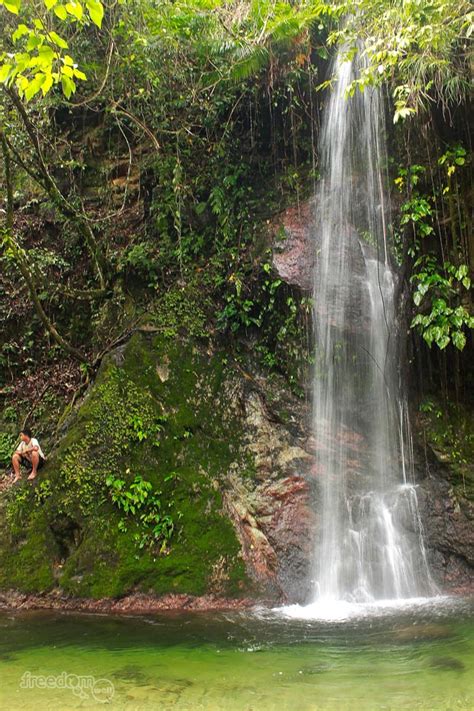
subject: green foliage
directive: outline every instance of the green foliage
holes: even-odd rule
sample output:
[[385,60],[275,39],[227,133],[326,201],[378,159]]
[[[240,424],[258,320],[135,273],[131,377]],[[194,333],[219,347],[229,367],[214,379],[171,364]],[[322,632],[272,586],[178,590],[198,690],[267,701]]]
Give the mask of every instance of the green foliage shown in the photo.
[[146,279],[147,286],[151,288],[156,288],[158,283],[158,272],[157,257],[154,253],[151,245],[146,242],[139,242],[128,247],[121,256],[120,262],[123,269],[131,269],[141,277]]
[[[423,165],[415,164],[408,167],[400,167],[395,182],[397,187],[406,197],[400,208],[400,225],[405,231],[408,256],[414,259],[411,280],[415,287],[413,301],[418,310],[411,323],[411,327],[416,328],[430,348],[434,342],[442,351],[451,343],[459,350],[464,350],[468,330],[474,326],[474,320],[470,312],[469,292],[471,285],[468,265],[462,260],[468,256],[459,243],[458,231],[462,233],[464,228],[461,218],[461,203],[454,210],[453,199],[459,199],[457,173],[466,163],[466,151],[462,145],[456,144],[447,149],[436,161],[443,170],[438,188],[431,187],[432,193],[427,195],[426,175],[427,170]],[[450,215],[450,233],[452,262],[445,258],[446,249],[440,235],[435,233],[441,230],[439,222],[446,213]],[[436,235],[440,240],[442,258],[436,256],[431,250],[438,245],[432,241]]]
[[392,86],[394,102],[394,123],[414,115],[421,109],[427,109],[432,101],[438,102],[446,108],[462,101],[468,96],[470,80],[470,52],[469,43],[474,27],[474,14],[469,0],[432,0],[428,3],[423,0],[383,0],[375,2],[371,0],[349,0],[343,4],[346,22],[330,36],[329,42],[349,47],[348,52],[355,52],[362,44],[366,65],[361,75],[354,83],[353,90],[386,82]]
[[400,209],[400,226],[403,228],[407,226],[411,226],[411,237],[409,241],[408,251],[409,256],[414,257],[418,255],[421,247],[421,241],[433,233],[432,221],[434,216],[432,208],[428,197],[420,193],[418,187],[419,183],[425,172],[424,166],[414,164],[407,168],[399,167],[398,176],[394,181],[399,191],[408,195],[408,199],[403,202]]
[[[225,3],[218,3],[214,10],[215,18],[209,29],[208,50],[217,69],[210,73],[208,81],[226,80],[241,82],[265,69],[287,53],[294,53],[303,63],[311,50],[311,33],[321,32],[339,18],[344,11],[341,6],[312,0],[300,0],[294,3],[281,2],[275,3],[269,0],[257,3],[248,3],[244,14],[234,13],[230,15]],[[226,31],[222,34],[222,25]]]
[[76,80],[86,80],[87,77],[67,51],[69,47],[68,41],[55,30],[57,23],[68,34],[74,33],[76,26],[83,27],[91,22],[101,28],[104,11],[103,4],[98,0],[75,0],[63,3],[58,0],[37,1],[29,5],[21,0],[1,0],[0,5],[23,21],[17,23],[10,36],[9,41],[10,46],[0,53],[0,81],[8,86],[15,86],[21,98],[29,101],[40,92],[45,96],[54,85],[60,85],[67,100],[76,90]]
[[147,423],[142,417],[142,415],[135,412],[131,412],[126,420],[130,430],[129,440],[134,441],[142,442],[145,440],[149,440],[149,444],[155,447],[159,447],[160,445],[158,438],[159,433],[163,431],[164,428],[162,423],[165,423],[168,419],[166,415],[155,417],[153,421]]
[[[465,148],[461,145],[457,144],[448,149],[438,160],[439,165],[446,168],[448,178],[451,178],[459,167],[464,166],[466,163],[467,153]],[[449,186],[447,186],[444,191],[445,193],[449,191]]]
[[312,360],[303,336],[312,308],[311,299],[298,293],[293,293],[283,281],[272,273],[272,265],[265,260],[258,265],[258,269],[248,273],[243,272],[232,272],[227,279],[224,307],[216,313],[216,324],[218,329],[236,334],[244,332],[258,334],[258,341],[255,345],[255,352],[259,355],[261,364],[265,367],[285,373],[291,386],[297,389],[302,377],[302,371]]
[[[162,513],[163,504],[161,498],[162,494],[161,490],[154,490],[151,482],[145,480],[139,475],[135,476],[133,482],[127,487],[126,481],[112,475],[106,478],[106,484],[110,489],[112,502],[136,524],[139,530],[133,537],[139,548],[152,547],[160,543],[159,553],[164,553],[171,540],[175,527],[173,519],[169,514]],[[124,533],[128,532],[128,525],[126,519],[120,519],[118,526],[120,531]],[[165,480],[171,479],[175,474],[171,474]],[[131,470],[127,470],[128,475]]]
[[458,350],[463,350],[466,343],[466,335],[465,330],[474,328],[474,318],[459,300],[462,296],[462,289],[469,291],[471,283],[468,273],[468,266],[463,264],[457,267],[447,261],[441,265],[433,255],[424,255],[415,262],[413,275],[411,281],[417,285],[413,297],[414,302],[417,307],[425,305],[425,311],[416,315],[412,321],[411,326],[419,331],[429,346],[435,343],[440,349],[444,349],[451,341]]
[[222,330],[229,330],[235,334],[240,328],[248,328],[252,326],[260,328],[267,316],[271,316],[275,309],[277,296],[283,284],[282,279],[272,277],[270,264],[266,262],[260,265],[264,278],[258,281],[259,290],[252,299],[247,296],[250,292],[247,274],[236,272],[229,275],[227,282],[230,287],[226,295],[224,308],[217,313],[217,326]]
[[[250,248],[257,242],[264,221],[289,200],[311,190],[307,176],[314,170],[314,137],[304,117],[316,115],[316,105],[311,90],[318,71],[310,62],[313,45],[320,53],[330,10],[313,3],[246,5],[244,14],[236,13],[227,3],[175,2],[152,3],[139,0],[114,4],[107,12],[104,34],[93,27],[84,2],[82,20],[61,19],[63,2],[47,9],[38,1],[31,5],[32,16],[46,16],[45,25],[68,43],[69,49],[56,47],[61,71],[66,52],[86,73],[91,86],[86,95],[69,104],[54,86],[43,99],[39,90],[32,101],[12,105],[11,93],[3,92],[4,131],[11,150],[17,204],[29,206],[14,238],[36,283],[40,305],[68,342],[84,351],[92,337],[94,351],[105,347],[103,333],[97,334],[103,301],[131,297],[142,304],[153,299],[169,301],[165,294],[172,287],[174,300],[193,272],[200,269],[203,283],[210,261],[219,261],[222,280],[249,258]],[[170,333],[189,326],[204,336],[210,332],[216,305],[187,304],[185,295],[179,305],[180,316],[169,328]],[[240,61],[236,45],[263,46],[269,62],[250,77],[228,81]],[[83,121],[84,100],[100,118],[100,128]],[[25,234],[32,214],[46,217],[37,234]],[[35,323],[35,347],[43,351],[43,327]],[[147,215],[131,227],[143,203]],[[37,129],[38,149],[25,120]],[[29,40],[26,34],[17,38],[18,50]],[[5,33],[5,52],[15,49]],[[25,156],[24,166],[17,164],[12,155]],[[34,28],[31,19],[21,18],[25,26]],[[21,351],[14,365],[19,368],[24,355]],[[216,72],[216,83],[209,84],[210,73]],[[113,173],[120,159],[120,176]],[[206,297],[212,290],[203,285]]]
[[16,436],[6,432],[0,432],[0,467],[4,467],[10,464],[12,455],[16,442],[18,438]]
[[[429,222],[432,217],[432,210],[429,202],[425,197],[416,196],[402,204],[401,210],[402,214],[400,222],[401,225],[413,224],[415,228],[416,233],[423,238],[433,233],[433,228]],[[411,255],[413,257],[414,251]]]
[[2,419],[6,422],[12,423],[16,423],[18,419],[18,411],[14,405],[7,405],[3,410],[2,415]]
[[10,491],[7,497],[5,512],[5,518],[10,536],[15,540],[20,539],[24,536],[24,531],[28,526],[28,522],[31,511],[39,512],[46,500],[53,495],[52,485],[50,479],[40,479],[34,488],[28,483],[24,482],[22,486],[16,487]]
[[210,333],[209,320],[209,313],[212,307],[212,302],[208,299],[205,290],[199,288],[197,280],[190,276],[186,284],[181,286],[176,286],[163,294],[156,302],[149,320],[166,338],[174,339],[181,333],[186,332],[190,337],[208,338]]
[[5,513],[5,519],[7,523],[10,536],[14,538],[21,536],[28,520],[28,512],[34,503],[34,498],[31,486],[23,485],[12,490],[8,495]]

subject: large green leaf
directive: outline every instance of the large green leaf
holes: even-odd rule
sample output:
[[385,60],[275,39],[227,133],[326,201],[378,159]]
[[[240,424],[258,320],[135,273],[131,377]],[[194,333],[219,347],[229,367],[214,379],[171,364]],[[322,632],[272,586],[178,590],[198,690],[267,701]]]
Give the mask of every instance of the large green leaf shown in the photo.
[[86,4],[91,20],[95,24],[100,28],[101,27],[104,14],[104,9],[102,3],[97,0],[86,0]]

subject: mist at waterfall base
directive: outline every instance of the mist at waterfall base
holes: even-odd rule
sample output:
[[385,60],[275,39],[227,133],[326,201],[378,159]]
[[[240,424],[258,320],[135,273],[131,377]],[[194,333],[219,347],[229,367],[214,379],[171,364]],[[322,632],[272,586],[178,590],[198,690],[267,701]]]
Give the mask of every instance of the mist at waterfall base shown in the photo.
[[334,62],[335,83],[324,114],[320,145],[322,179],[316,196],[314,293],[315,345],[316,361],[313,390],[313,430],[317,473],[321,497],[320,523],[314,557],[313,598],[308,607],[292,606],[283,609],[290,616],[338,618],[421,602],[438,592],[429,574],[414,481],[411,433],[403,382],[400,372],[401,353],[397,315],[398,279],[394,265],[387,181],[387,160],[384,132],[384,108],[380,89],[369,87],[350,96],[350,88],[359,71],[361,59],[347,61],[341,52]]

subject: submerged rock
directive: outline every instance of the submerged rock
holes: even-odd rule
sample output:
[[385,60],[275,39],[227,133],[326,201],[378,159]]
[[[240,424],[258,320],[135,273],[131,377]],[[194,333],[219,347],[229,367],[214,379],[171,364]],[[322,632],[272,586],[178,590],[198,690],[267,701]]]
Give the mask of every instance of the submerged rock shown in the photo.
[[447,671],[456,671],[461,672],[465,671],[465,665],[459,660],[455,658],[451,657],[433,657],[430,662],[430,666],[436,669]]
[[393,632],[393,639],[399,642],[406,643],[410,643],[416,641],[424,641],[445,639],[453,637],[453,631],[449,626],[441,624],[431,623],[423,623],[419,624],[412,624],[408,626],[400,627],[396,627]]

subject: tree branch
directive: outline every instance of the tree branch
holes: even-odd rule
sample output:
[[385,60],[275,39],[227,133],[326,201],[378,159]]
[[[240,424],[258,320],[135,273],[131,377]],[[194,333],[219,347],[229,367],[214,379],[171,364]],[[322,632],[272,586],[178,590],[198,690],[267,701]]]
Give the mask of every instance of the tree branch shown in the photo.
[[80,362],[88,361],[81,352],[66,341],[57,330],[47,315],[39,298],[33,278],[25,255],[22,249],[17,243],[13,235],[13,220],[14,216],[13,199],[13,183],[11,169],[11,160],[7,142],[2,129],[0,129],[0,141],[3,158],[7,193],[7,201],[6,222],[2,242],[2,246],[7,248],[10,252],[15,264],[27,285],[33,304],[38,315],[45,328],[60,347]]
[[42,179],[41,183],[53,201],[65,216],[74,219],[77,223],[86,243],[93,261],[101,289],[106,289],[106,284],[104,273],[104,259],[91,226],[85,216],[73,207],[61,192],[49,171],[43,155],[41,145],[37,133],[23,104],[16,92],[10,87],[5,90],[16,108],[35,151]]

